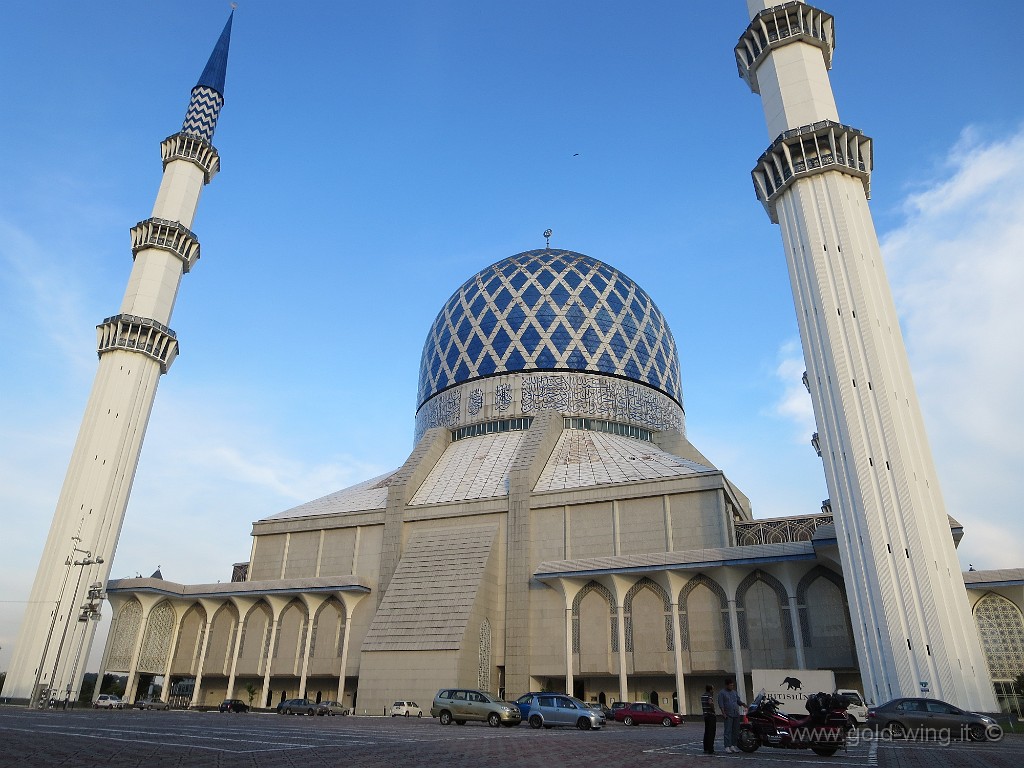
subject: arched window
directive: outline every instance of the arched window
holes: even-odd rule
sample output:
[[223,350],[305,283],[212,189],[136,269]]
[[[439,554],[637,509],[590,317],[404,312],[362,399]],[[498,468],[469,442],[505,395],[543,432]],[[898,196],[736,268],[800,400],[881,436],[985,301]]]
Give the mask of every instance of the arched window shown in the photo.
[[[646,577],[641,579],[629,589],[624,601],[624,619],[626,652],[634,652],[633,638],[634,634],[633,617],[633,608],[634,600],[641,591],[648,590],[654,594],[662,603],[665,649],[669,651],[674,651],[671,612],[671,604],[670,597],[660,585]],[[645,627],[646,631],[651,632],[655,627]]]
[[994,682],[1007,682],[1015,680],[1019,675],[1024,674],[1024,620],[1020,610],[1011,600],[990,591],[980,599],[973,610],[984,652],[991,676]]
[[604,598],[608,605],[609,613],[611,644],[611,652],[617,652],[619,648],[618,627],[614,600],[609,590],[595,581],[590,581],[578,592],[573,601],[572,612],[572,644],[574,653],[580,653],[580,607],[582,602],[589,593],[594,592]]

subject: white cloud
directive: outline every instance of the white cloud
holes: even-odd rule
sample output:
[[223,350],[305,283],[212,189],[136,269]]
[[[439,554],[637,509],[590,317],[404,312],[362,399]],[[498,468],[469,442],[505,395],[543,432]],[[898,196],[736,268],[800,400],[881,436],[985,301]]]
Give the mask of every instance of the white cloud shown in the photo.
[[772,409],[774,414],[792,423],[793,427],[793,441],[800,443],[808,443],[811,436],[816,430],[812,404],[809,393],[803,384],[802,378],[806,367],[799,341],[791,340],[781,346],[778,353],[780,361],[776,368],[775,373],[783,388]]
[[981,142],[973,130],[966,131],[951,152],[943,175],[909,196],[905,202],[905,223],[882,237],[882,245],[949,513],[965,524],[965,537],[960,548],[961,561],[982,568],[1024,566],[1024,523],[1014,505],[1024,492],[1021,467],[1024,462],[1024,403],[1019,394],[1024,381],[1024,357],[1020,353],[1024,323],[1024,257],[1024,126],[1006,138]]

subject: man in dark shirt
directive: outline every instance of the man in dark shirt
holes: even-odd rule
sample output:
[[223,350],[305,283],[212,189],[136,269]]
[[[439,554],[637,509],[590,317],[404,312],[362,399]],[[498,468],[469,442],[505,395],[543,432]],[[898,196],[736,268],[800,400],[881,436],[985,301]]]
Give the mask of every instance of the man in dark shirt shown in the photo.
[[714,754],[713,746],[716,734],[717,722],[717,718],[715,713],[713,693],[713,685],[706,685],[705,692],[700,698],[704,721],[704,727],[703,750],[705,754]]

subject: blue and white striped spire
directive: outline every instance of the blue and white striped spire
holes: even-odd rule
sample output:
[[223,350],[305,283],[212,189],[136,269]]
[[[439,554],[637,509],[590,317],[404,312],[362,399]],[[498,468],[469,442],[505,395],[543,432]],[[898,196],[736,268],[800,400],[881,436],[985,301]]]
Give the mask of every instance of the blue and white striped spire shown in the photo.
[[212,141],[220,111],[224,102],[224,88],[231,31],[234,11],[232,11],[208,61],[196,85],[192,90],[190,103],[182,127],[182,133],[198,136],[208,142]]

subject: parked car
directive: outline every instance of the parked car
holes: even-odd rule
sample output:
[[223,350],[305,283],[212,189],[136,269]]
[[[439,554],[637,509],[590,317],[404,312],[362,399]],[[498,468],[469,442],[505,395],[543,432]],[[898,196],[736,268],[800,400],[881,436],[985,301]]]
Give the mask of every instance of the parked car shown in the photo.
[[642,702],[636,702],[614,710],[614,720],[623,722],[626,726],[644,724],[660,724],[666,727],[674,727],[682,723],[682,718],[679,714],[668,712],[655,705]]
[[350,712],[349,708],[344,706],[338,702],[334,701],[320,701],[316,706],[316,715],[321,716],[329,715],[331,716],[338,715],[347,716]]
[[534,696],[530,704],[528,719],[530,726],[535,729],[562,726],[574,726],[581,730],[601,729],[607,721],[602,711],[590,709],[585,702],[567,695],[545,693]]
[[146,697],[148,698],[141,698],[136,700],[133,706],[138,709],[143,710],[169,710],[169,703],[156,698]]
[[124,707],[124,703],[118,695],[110,694],[100,694],[98,698],[93,703],[93,707],[97,709],[101,708],[116,709],[121,709]]
[[887,731],[893,738],[934,738],[943,736],[975,741],[1002,738],[1002,729],[993,718],[982,714],[963,710],[941,700],[917,698],[899,698],[868,709],[866,723],[877,730]]
[[283,701],[278,704],[276,710],[278,714],[297,714],[314,715],[316,711],[316,704],[308,699],[288,699]]
[[612,709],[605,705],[598,702],[586,702],[586,706],[591,709],[602,713],[606,719],[612,719]]
[[514,702],[520,710],[521,717],[523,721],[528,721],[529,710],[533,697],[540,695],[546,692],[529,692],[521,696]]
[[485,721],[492,727],[503,725],[510,727],[518,726],[523,720],[518,706],[494,697],[487,693],[471,689],[441,689],[435,696],[431,710],[431,717],[437,717],[442,725],[448,725],[453,722],[461,726],[470,720]]
[[218,711],[222,712],[237,713],[244,713],[249,711],[250,707],[244,701],[237,699],[226,699],[219,706]]
[[407,717],[411,716],[422,717],[423,711],[415,702],[409,701],[395,701],[390,709],[390,717],[402,716]]

